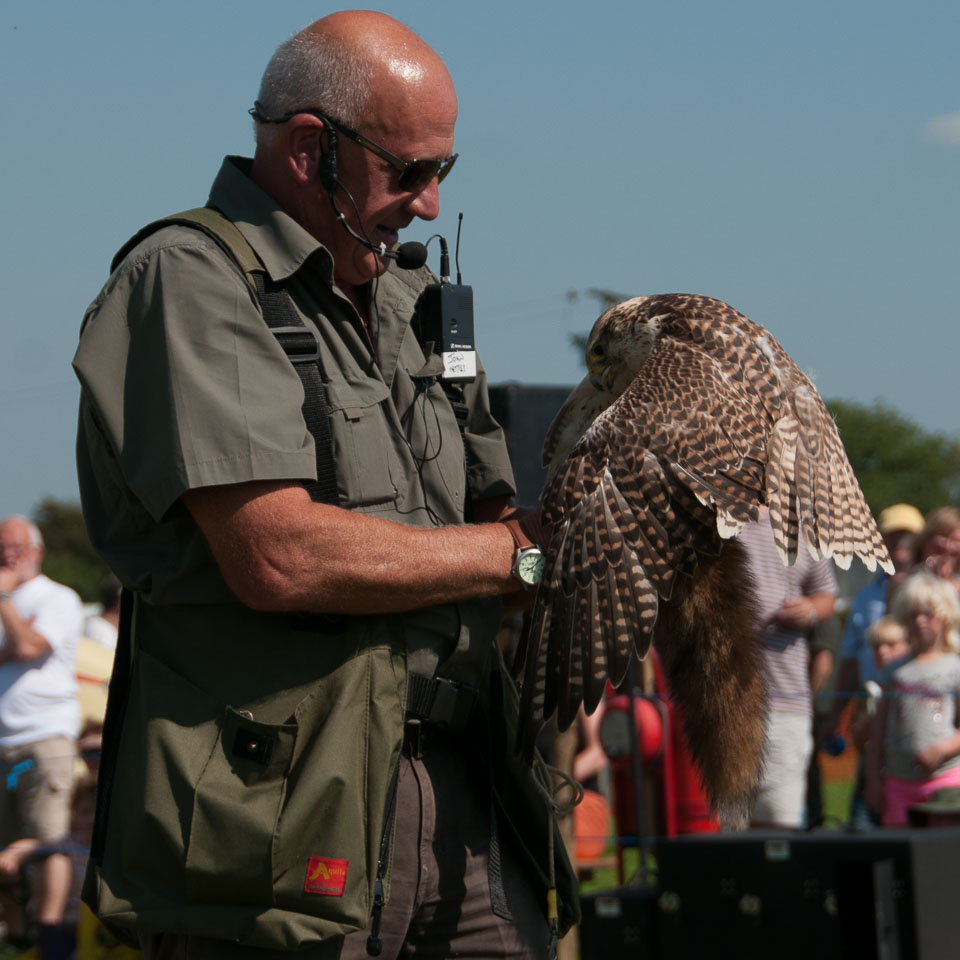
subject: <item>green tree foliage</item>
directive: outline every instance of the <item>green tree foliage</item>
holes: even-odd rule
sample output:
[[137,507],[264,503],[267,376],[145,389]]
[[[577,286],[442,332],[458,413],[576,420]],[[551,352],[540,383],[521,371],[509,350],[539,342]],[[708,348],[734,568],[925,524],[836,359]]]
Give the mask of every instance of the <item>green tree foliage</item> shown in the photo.
[[881,401],[866,405],[844,400],[832,400],[827,404],[836,421],[847,453],[865,496],[875,515],[886,506],[899,502],[913,503],[924,514],[936,507],[960,501],[960,439],[940,433],[928,432]]
[[42,500],[34,510],[33,519],[43,534],[46,548],[42,571],[52,579],[69,586],[78,592],[85,602],[95,602],[98,598],[98,589],[100,582],[110,571],[95,553],[90,543],[79,504],[48,498]]

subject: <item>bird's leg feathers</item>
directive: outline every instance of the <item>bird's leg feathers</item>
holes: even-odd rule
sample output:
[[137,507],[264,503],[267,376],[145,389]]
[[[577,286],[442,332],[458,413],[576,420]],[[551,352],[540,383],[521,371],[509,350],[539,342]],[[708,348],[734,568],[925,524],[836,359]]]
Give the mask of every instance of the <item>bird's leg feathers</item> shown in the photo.
[[737,541],[729,541],[718,557],[702,557],[694,576],[677,578],[671,603],[661,606],[655,642],[667,672],[669,690],[680,708],[685,734],[712,805],[728,826],[745,827],[749,816],[749,807],[762,768],[765,740],[766,698],[761,666],[761,645],[756,626],[753,595],[743,548]]

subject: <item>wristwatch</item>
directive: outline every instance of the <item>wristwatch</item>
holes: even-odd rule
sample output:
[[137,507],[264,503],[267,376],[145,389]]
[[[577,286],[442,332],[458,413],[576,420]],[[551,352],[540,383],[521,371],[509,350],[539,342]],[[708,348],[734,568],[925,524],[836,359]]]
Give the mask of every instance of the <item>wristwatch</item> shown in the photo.
[[526,587],[536,586],[542,580],[545,564],[545,558],[540,548],[525,534],[517,520],[502,521],[510,532],[516,545],[516,551],[512,571],[512,575],[522,584]]
[[539,547],[533,546],[526,548],[518,549],[512,572],[514,577],[527,587],[536,586],[542,579],[545,563],[545,559]]

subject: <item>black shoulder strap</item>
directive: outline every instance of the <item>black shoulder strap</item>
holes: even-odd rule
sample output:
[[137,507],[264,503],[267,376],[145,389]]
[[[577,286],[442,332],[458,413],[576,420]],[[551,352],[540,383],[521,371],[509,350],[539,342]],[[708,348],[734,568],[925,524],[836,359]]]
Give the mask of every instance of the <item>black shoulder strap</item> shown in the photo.
[[258,271],[254,275],[258,298],[264,318],[300,377],[304,391],[302,414],[315,443],[317,479],[314,483],[304,483],[312,501],[336,505],[339,501],[330,427],[331,412],[323,379],[318,340],[299,316],[287,291],[263,271]]
[[286,289],[270,278],[262,262],[234,222],[213,206],[188,210],[153,222],[140,230],[118,251],[111,265],[113,271],[131,250],[149,235],[166,226],[181,225],[200,230],[214,240],[242,272],[260,307],[264,320],[277,339],[301,380],[304,390],[303,417],[315,444],[317,481],[304,484],[313,502],[335,504],[339,502],[329,420],[330,408],[324,383],[319,347],[315,336],[300,318]]

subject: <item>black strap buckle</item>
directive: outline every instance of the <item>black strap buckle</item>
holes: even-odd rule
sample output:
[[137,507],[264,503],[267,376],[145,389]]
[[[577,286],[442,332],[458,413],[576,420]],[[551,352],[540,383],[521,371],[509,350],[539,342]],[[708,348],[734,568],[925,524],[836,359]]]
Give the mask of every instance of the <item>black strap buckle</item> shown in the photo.
[[275,335],[291,363],[312,363],[317,361],[320,355],[320,349],[319,342],[311,330],[304,325],[271,326],[271,332]]
[[478,691],[475,687],[440,677],[431,677],[411,672],[408,676],[408,690],[406,715],[407,721],[416,720],[433,725],[445,727],[449,732],[458,733],[465,729],[478,698]]

